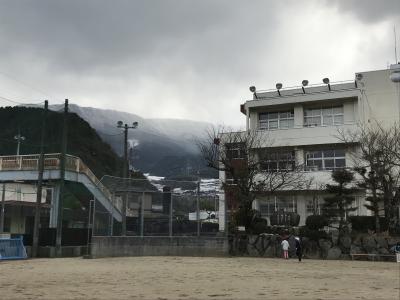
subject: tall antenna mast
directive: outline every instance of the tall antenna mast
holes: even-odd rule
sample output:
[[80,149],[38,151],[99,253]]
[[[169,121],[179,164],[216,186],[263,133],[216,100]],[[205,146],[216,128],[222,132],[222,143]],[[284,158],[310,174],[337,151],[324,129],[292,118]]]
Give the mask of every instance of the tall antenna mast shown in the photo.
[[395,59],[395,64],[397,64],[399,62],[397,58],[397,38],[396,31],[396,27],[394,24],[394,43]]

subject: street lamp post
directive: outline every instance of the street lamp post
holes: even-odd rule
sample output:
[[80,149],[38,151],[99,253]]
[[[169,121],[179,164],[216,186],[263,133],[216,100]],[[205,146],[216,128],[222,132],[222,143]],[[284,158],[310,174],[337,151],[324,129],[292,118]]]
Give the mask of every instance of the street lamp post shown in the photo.
[[[123,176],[124,178],[128,178],[129,169],[128,154],[128,130],[130,129],[134,129],[138,127],[138,122],[133,122],[131,126],[125,123],[125,125],[122,121],[118,121],[117,123],[117,127],[120,128],[124,129],[124,159],[123,172]],[[122,213],[122,236],[126,236],[126,216],[127,196],[128,196],[127,191],[124,197],[123,196]]]
[[21,142],[25,140],[25,137],[20,134],[20,133],[19,131],[18,135],[14,136],[14,139],[17,140],[17,155],[21,154],[20,153],[20,146]]

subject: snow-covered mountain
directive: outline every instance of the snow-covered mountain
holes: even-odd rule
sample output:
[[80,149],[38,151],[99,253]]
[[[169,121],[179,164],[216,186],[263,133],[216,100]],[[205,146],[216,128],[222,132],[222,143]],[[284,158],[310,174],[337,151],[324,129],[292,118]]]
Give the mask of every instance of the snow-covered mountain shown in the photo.
[[[205,177],[216,176],[215,172],[206,167],[196,145],[196,140],[204,138],[206,130],[213,125],[209,123],[186,120],[168,119],[146,119],[134,114],[114,110],[110,110],[87,107],[81,107],[71,103],[69,110],[76,113],[90,124],[106,142],[108,142],[119,155],[123,155],[123,138],[122,129],[117,128],[117,121],[129,124],[133,122],[138,122],[139,126],[135,129],[129,129],[128,141],[133,148],[131,152],[131,160],[134,167],[146,173],[162,176],[171,176],[196,174],[199,172]],[[58,110],[63,107],[61,105],[50,106],[50,109]]]

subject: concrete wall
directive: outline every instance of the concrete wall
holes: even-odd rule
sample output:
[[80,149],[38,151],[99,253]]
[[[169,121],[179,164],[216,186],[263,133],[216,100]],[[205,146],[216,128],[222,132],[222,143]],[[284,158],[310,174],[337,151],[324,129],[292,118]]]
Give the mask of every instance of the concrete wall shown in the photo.
[[228,255],[228,242],[226,238],[222,237],[164,237],[92,237],[91,253],[94,258],[120,256],[208,256],[212,257],[217,256],[224,256]]
[[[87,254],[87,247],[85,246],[63,246],[62,248],[61,246],[62,257],[79,257]],[[38,247],[38,257],[47,258],[53,258],[57,257],[56,254],[56,247],[48,246],[44,247]],[[32,247],[30,246],[25,246],[26,249],[28,257],[31,257]]]
[[361,90],[361,97],[360,101],[361,111],[361,115],[363,115],[363,122],[367,122],[376,121],[383,125],[389,125],[399,121],[400,111],[400,83],[395,83],[390,80],[390,70],[386,69],[387,70],[380,70],[368,72],[360,72],[364,76],[359,82]]

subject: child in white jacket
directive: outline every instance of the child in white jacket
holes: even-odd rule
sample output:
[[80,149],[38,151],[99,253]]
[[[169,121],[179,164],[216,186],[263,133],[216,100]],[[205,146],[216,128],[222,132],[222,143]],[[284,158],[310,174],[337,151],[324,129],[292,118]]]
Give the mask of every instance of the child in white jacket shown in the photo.
[[289,244],[287,240],[283,240],[281,243],[282,248],[285,260],[286,259],[288,259],[288,256]]

